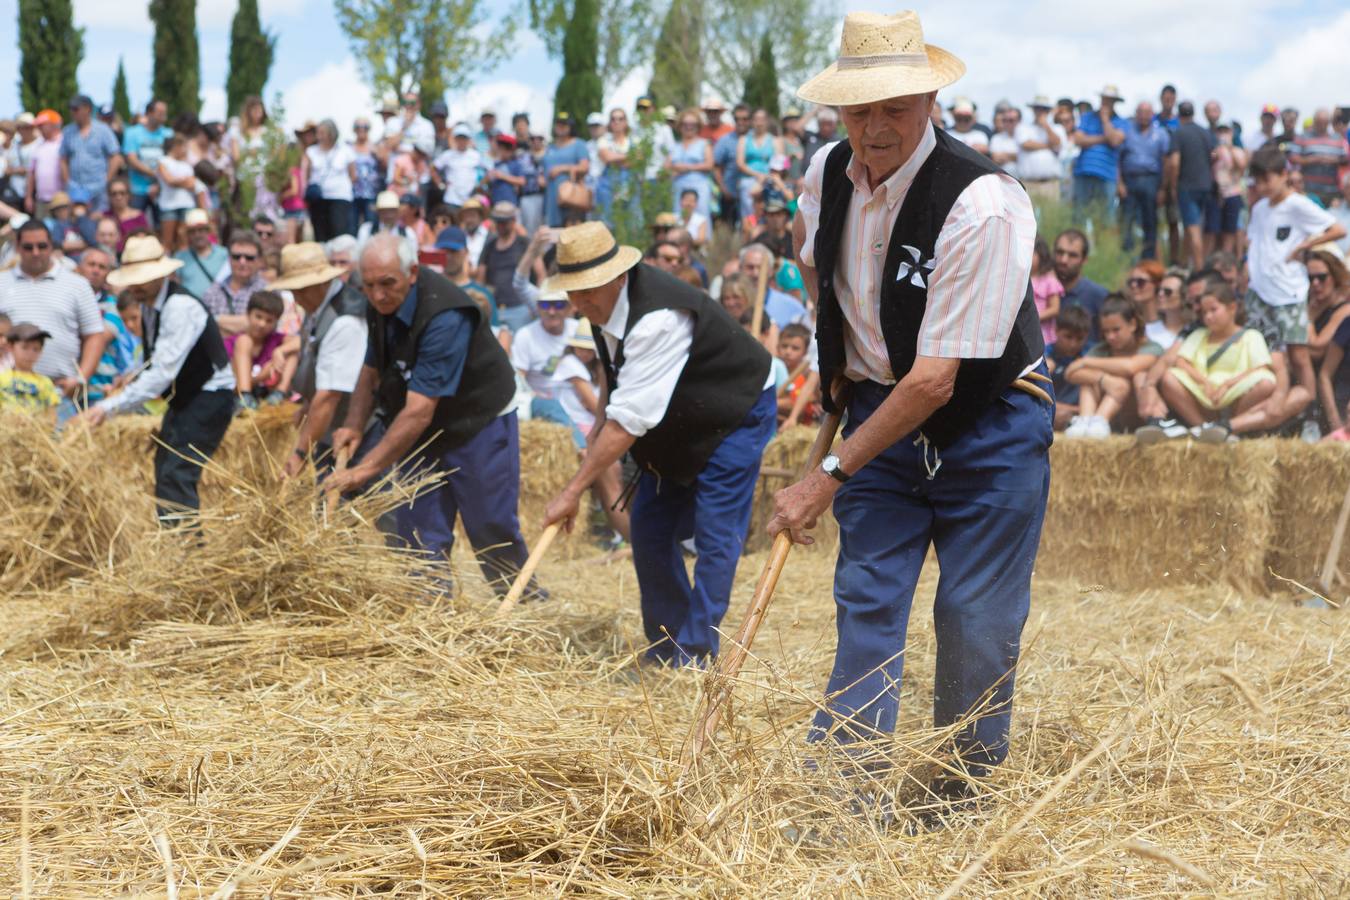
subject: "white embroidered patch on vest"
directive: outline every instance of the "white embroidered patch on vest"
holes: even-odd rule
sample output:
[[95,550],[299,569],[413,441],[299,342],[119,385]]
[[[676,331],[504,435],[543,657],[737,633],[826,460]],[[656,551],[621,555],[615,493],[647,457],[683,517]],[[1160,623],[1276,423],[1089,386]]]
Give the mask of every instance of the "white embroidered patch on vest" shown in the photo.
[[935,268],[936,260],[930,259],[921,263],[921,253],[918,248],[908,245],[902,245],[903,249],[909,253],[911,261],[901,261],[899,265],[896,279],[897,283],[910,276],[910,285],[926,290],[927,286],[923,276],[923,272],[930,272]]

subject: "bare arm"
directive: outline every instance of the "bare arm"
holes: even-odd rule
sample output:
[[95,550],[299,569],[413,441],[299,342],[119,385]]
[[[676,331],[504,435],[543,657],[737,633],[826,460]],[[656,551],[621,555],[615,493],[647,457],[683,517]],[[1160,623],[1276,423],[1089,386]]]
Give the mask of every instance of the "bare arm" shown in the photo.
[[597,418],[598,434],[592,431],[593,439],[588,441],[588,448],[580,468],[558,496],[550,502],[545,512],[544,525],[560,524],[570,532],[579,508],[581,497],[597,478],[619,460],[634,444],[636,438],[616,423]]
[[1343,409],[1337,405],[1333,387],[1332,376],[1339,367],[1344,357],[1344,350],[1339,344],[1333,343],[1328,346],[1318,373],[1318,385],[1322,406],[1332,430],[1336,430],[1344,426]]
[[343,396],[342,392],[327,390],[321,390],[316,392],[308,406],[307,413],[300,426],[294,451],[301,456],[307,456],[315,445],[329,429]]
[[1039,317],[1040,321],[1053,321],[1059,313],[1061,308],[1061,294],[1053,294],[1046,298],[1046,308],[1040,313]]
[[240,334],[235,342],[231,362],[236,382],[236,391],[240,394],[246,394],[252,391],[253,342],[251,337],[247,334]]
[[393,466],[408,453],[431,424],[439,400],[410,390],[406,394],[405,406],[395,417],[382,439],[365,455],[360,464],[347,471],[358,485],[366,482],[380,472]]
[[1121,146],[1125,139],[1125,132],[1114,125],[1113,120],[1113,112],[1103,108],[1098,111],[1102,125],[1104,141],[1113,148]]
[[246,315],[222,315],[216,317],[216,322],[219,329],[226,335],[241,334],[247,330],[248,320]]

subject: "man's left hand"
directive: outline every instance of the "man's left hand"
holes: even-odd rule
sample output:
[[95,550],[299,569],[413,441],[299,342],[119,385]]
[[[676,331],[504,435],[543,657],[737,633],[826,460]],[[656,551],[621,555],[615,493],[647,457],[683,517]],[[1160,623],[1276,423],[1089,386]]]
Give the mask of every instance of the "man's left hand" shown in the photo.
[[559,523],[564,531],[571,533],[580,505],[580,496],[569,489],[565,489],[546,506],[544,521],[544,527]]
[[323,486],[325,493],[337,492],[343,494],[352,492],[361,489],[375,476],[376,472],[363,465],[358,465],[342,471],[333,471],[324,481]]
[[107,414],[105,410],[98,406],[92,406],[86,410],[77,417],[77,421],[85,425],[90,428],[95,428],[103,424],[107,418]]
[[808,545],[814,543],[814,538],[805,533],[807,529],[814,528],[820,515],[829,508],[839,483],[817,469],[798,482],[776,492],[774,496],[774,514],[765,529],[772,537],[786,529],[793,543]]

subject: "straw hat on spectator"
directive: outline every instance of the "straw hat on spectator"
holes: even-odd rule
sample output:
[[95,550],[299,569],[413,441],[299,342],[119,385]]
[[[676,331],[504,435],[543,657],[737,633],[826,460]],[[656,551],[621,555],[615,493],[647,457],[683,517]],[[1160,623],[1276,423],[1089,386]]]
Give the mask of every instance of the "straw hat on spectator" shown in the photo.
[[797,93],[798,98],[818,104],[844,106],[872,103],[894,97],[928,93],[952,84],[965,73],[965,63],[947,51],[925,42],[919,16],[910,10],[894,14],[859,12],[845,16],[837,60],[801,87]]
[[115,289],[144,284],[166,277],[183,266],[183,261],[171,258],[166,253],[158,238],[153,235],[135,235],[128,238],[121,256],[120,267],[108,274],[107,283]]
[[330,264],[322,246],[315,242],[303,242],[284,246],[281,251],[279,276],[268,285],[270,291],[295,290],[320,284],[326,284],[345,274],[345,269]]
[[399,197],[395,192],[386,190],[379,193],[376,199],[375,206],[375,210],[397,210],[399,207]]
[[579,349],[588,349],[594,351],[596,347],[592,330],[589,320],[585,316],[577,320],[576,330],[573,336],[566,341],[566,346]]
[[187,211],[183,220],[185,228],[190,229],[200,227],[210,227],[210,218],[206,211],[199,208],[195,208]]
[[558,273],[548,279],[542,287],[547,291],[577,291],[595,288],[611,282],[639,263],[642,257],[641,251],[634,247],[619,244],[603,222],[591,221],[561,230],[558,235],[556,254]]

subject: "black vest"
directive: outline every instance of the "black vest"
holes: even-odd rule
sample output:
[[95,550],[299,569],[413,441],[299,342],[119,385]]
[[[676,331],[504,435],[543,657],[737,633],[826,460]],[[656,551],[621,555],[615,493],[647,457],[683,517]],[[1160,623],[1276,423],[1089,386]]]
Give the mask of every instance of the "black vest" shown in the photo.
[[182,297],[182,301],[198,304],[207,314],[206,326],[189,352],[175,378],[163,395],[171,409],[181,410],[194,400],[218,369],[228,366],[230,361],[222,337],[215,320],[201,300],[171,281],[162,308],[157,310],[145,335],[145,356],[151,359],[159,334],[159,327],[163,312],[172,296]]
[[380,417],[388,424],[405,406],[408,381],[416,361],[418,342],[434,316],[449,310],[462,310],[474,325],[460,382],[454,396],[439,399],[431,424],[415,444],[431,455],[439,455],[466,443],[505,409],[515,394],[515,372],[475,301],[443,276],[422,267],[417,276],[417,301],[413,324],[396,343],[387,339],[387,317],[368,306],[369,344],[375,369],[379,372],[378,401]]
[[[623,333],[627,335],[646,314],[662,309],[685,310],[694,316],[694,331],[688,362],[680,375],[662,421],[635,442],[630,452],[641,468],[662,478],[685,484],[693,482],[724,438],[739,427],[765,388],[771,363],[769,353],[717,303],[703,292],[654,267],[639,263],[628,272],[627,292],[630,309]],[[621,386],[625,347],[620,340],[612,359],[600,328],[592,326],[597,350],[604,364],[610,396]]]
[[[367,303],[363,294],[349,284],[343,284],[338,294],[320,308],[315,315],[307,317],[304,328],[304,343],[293,382],[293,389],[307,401],[311,401],[317,391],[316,374],[318,359],[323,340],[333,325],[343,316],[352,316],[365,323]],[[340,427],[345,420],[350,394],[342,397],[334,414],[330,428]]]
[[[893,225],[881,282],[880,321],[894,379],[900,381],[915,363],[918,338],[928,299],[927,282],[934,266],[934,251],[940,229],[963,190],[979,177],[1002,172],[990,160],[936,129],[936,146],[917,173]],[[924,434],[939,447],[945,447],[966,431],[1029,365],[1044,354],[1044,345],[1030,280],[1002,356],[994,359],[961,359],[952,398],[920,426]],[[841,141],[827,157],[823,178],[820,218],[814,245],[819,289],[817,336],[822,385],[830,385],[845,366],[844,334],[845,322],[834,289],[835,261],[854,188],[845,171],[853,153],[847,141]],[[834,406],[829,391],[822,392],[826,408]]]

